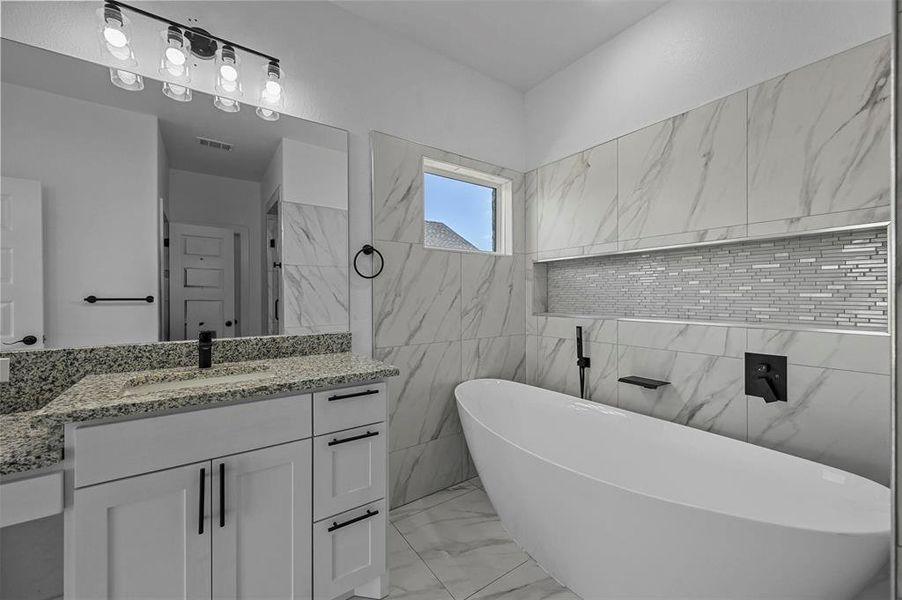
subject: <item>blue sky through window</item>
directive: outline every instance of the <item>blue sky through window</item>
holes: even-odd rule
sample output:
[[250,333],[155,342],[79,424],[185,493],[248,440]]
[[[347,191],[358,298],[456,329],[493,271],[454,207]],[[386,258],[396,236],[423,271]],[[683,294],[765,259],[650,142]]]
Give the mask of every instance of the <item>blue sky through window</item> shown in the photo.
[[480,250],[494,252],[494,188],[475,184],[429,173],[424,175],[425,220],[444,223]]

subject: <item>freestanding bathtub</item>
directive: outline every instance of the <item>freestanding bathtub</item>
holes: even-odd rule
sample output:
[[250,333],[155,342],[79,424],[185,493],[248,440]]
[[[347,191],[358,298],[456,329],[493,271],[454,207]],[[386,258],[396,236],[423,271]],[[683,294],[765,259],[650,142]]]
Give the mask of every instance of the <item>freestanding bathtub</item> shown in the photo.
[[850,473],[724,437],[574,397],[508,381],[484,379],[460,383],[455,392],[466,439],[485,488],[508,532],[549,574],[586,600],[655,598],[680,599],[851,599],[889,559],[891,501],[889,488]]

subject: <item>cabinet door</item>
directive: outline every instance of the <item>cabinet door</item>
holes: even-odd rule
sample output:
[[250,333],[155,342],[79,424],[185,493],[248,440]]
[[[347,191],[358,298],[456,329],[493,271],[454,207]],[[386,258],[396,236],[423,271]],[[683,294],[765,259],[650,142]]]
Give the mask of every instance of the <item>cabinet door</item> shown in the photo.
[[210,493],[212,489],[209,461],[75,490],[69,531],[74,535],[73,550],[67,558],[75,562],[69,572],[74,579],[66,594],[78,599],[134,598],[161,599],[211,599]]
[[290,599],[308,599],[311,595],[312,559],[312,496],[310,491],[312,462],[310,439],[230,456],[213,461],[213,594],[215,598],[242,598],[260,600],[271,598]]

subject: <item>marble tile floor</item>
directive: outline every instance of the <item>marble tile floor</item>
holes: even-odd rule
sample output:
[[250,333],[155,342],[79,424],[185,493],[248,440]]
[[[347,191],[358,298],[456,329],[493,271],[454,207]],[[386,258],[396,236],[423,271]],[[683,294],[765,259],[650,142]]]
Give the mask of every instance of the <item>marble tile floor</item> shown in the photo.
[[[390,572],[390,600],[582,600],[577,595],[555,581],[510,539],[503,527],[477,477],[391,510],[388,537],[388,564]],[[888,572],[881,572],[855,600],[883,600],[889,597]]]
[[487,599],[520,600],[581,600],[577,596],[551,578],[509,538],[477,477],[402,506],[391,511],[388,538],[388,560],[391,588],[389,597],[393,600],[483,600]]

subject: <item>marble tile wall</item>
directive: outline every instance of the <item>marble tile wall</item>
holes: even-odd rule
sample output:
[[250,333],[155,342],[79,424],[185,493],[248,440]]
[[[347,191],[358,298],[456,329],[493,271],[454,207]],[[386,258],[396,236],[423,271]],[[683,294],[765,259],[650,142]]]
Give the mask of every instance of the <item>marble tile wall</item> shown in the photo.
[[[774,329],[729,325],[625,319],[584,318],[540,315],[531,318],[527,355],[528,383],[578,396],[578,373],[575,363],[575,326],[582,325],[592,363],[588,375],[589,399],[768,447],[841,468],[887,484],[890,466],[890,337],[884,333],[822,332],[798,329]],[[787,355],[789,401],[767,404],[761,398],[745,395],[743,369],[745,352]],[[619,377],[636,375],[669,381],[670,385],[652,391],[616,381]]]
[[[615,312],[600,305],[588,317],[548,314],[547,266],[534,260],[819,230],[850,225],[885,223],[890,220],[890,120],[888,84],[891,44],[887,36],[525,174],[527,303],[526,370],[528,383],[578,395],[578,372],[575,365],[575,325],[582,325],[592,366],[588,374],[588,395],[595,400],[824,462],[888,484],[890,464],[890,337],[876,332],[819,332],[793,326],[672,322],[617,318]],[[789,401],[770,404],[745,395],[742,368],[745,351],[786,354],[789,364]],[[671,385],[652,391],[616,382],[627,374],[671,380]],[[641,305],[642,294],[631,300]]]
[[[402,374],[390,381],[390,503],[396,507],[459,482],[475,474],[459,422],[453,391],[459,382],[476,377],[498,377],[520,381],[526,380],[527,262],[525,232],[524,178],[520,173],[376,132],[371,137],[373,166],[374,244],[386,258],[384,272],[373,281],[374,356],[398,367]],[[513,255],[484,254],[426,248],[423,243],[424,228],[422,162],[424,157],[468,167],[513,180]]]
[[285,334],[300,335],[349,331],[348,234],[348,210],[283,201],[281,205],[282,241],[282,279],[284,292],[283,325]]
[[646,247],[653,247],[889,221],[890,195],[890,119],[889,100],[890,38],[886,36],[542,167],[527,176],[527,214],[531,230],[526,234],[527,251],[540,259]]

